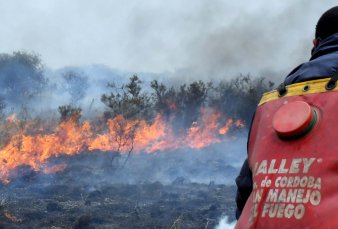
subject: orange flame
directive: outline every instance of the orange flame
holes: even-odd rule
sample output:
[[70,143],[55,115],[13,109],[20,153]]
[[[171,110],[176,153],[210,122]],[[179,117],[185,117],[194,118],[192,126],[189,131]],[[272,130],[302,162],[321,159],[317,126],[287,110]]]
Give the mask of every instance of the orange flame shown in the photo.
[[5,213],[3,214],[6,218],[15,223],[22,223],[22,220],[14,216],[7,212],[3,212]]
[[230,128],[233,124],[233,119],[228,119],[226,122],[225,126],[223,126],[223,127],[219,129],[219,134],[224,135],[227,133],[228,133],[228,132]]
[[88,121],[79,124],[72,119],[62,122],[56,126],[53,131],[46,133],[41,132],[41,126],[38,127],[39,131],[27,131],[35,126],[28,123],[25,128],[12,135],[9,141],[0,151],[0,180],[5,183],[8,183],[10,178],[10,171],[21,165],[27,165],[36,171],[42,171],[46,173],[52,173],[62,171],[66,165],[59,165],[51,167],[47,167],[47,160],[53,157],[64,155],[72,156],[87,151],[103,151],[101,152],[113,151],[124,153],[133,151],[134,153],[143,152],[152,153],[157,151],[170,150],[181,148],[189,148],[200,149],[215,143],[221,142],[225,135],[233,125],[239,128],[244,127],[243,121],[239,120],[228,119],[222,127],[222,114],[212,109],[201,110],[201,117],[195,122],[183,133],[178,136],[175,135],[171,125],[164,120],[161,115],[157,115],[152,123],[148,123],[144,120],[128,120],[120,115],[108,120],[106,124],[105,132],[96,133],[98,128],[92,123]]
[[6,118],[6,121],[10,123],[13,123],[17,121],[17,118],[15,113],[12,114]]
[[244,121],[238,120],[237,119],[235,123],[236,127],[243,128],[245,127],[244,123],[242,122]]

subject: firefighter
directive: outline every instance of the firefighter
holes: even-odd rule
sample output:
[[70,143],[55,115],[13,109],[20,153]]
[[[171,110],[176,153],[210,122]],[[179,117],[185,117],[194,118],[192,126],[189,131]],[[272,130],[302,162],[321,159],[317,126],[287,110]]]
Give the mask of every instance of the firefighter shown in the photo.
[[[328,92],[334,88],[338,79],[338,33],[338,5],[326,11],[319,19],[316,26],[310,60],[296,67],[285,79],[277,90],[278,95],[275,99],[275,104],[280,100],[280,104],[257,108],[248,139],[248,157],[244,162],[239,175],[236,179],[237,189],[236,202],[237,206],[236,215],[238,221],[237,228],[247,227],[252,228],[264,226],[269,229],[270,220],[275,220],[275,228],[296,228],[291,225],[286,225],[287,222],[291,222],[295,225],[307,225],[313,219],[319,221],[321,211],[315,210],[317,206],[323,205],[323,185],[324,177],[318,177],[320,173],[325,173],[323,166],[315,170],[318,163],[325,159],[314,156],[300,156],[295,152],[291,152],[280,158],[271,158],[269,154],[275,154],[263,146],[255,146],[257,135],[262,139],[261,129],[265,121],[259,113],[263,112],[266,116],[275,116],[270,119],[276,122],[284,117],[280,117],[294,108],[302,107],[302,112],[309,108],[306,118],[308,126],[300,131],[295,138],[296,140],[286,140],[288,136],[284,136],[278,123],[274,123],[270,126],[264,127],[267,132],[271,129],[271,133],[263,137],[269,140],[276,141],[282,147],[278,150],[289,149],[302,149],[302,139],[297,139],[301,135],[305,135],[315,124],[318,120],[323,121],[324,118],[319,117],[322,108],[313,108],[314,104],[310,106],[305,101],[312,103],[313,97],[304,97],[312,84],[301,84],[314,81],[313,85],[320,84],[324,78],[332,77],[325,84],[325,92]],[[295,85],[302,85],[303,94],[295,93],[299,96],[282,97]],[[338,228],[338,220],[336,225],[325,226],[321,228]],[[262,104],[271,100],[271,94],[265,96],[270,98],[263,100]],[[306,137],[307,143],[314,139],[312,135]],[[272,151],[274,143],[264,146]],[[264,153],[260,154],[254,149],[263,149]],[[318,96],[317,91],[310,96]],[[311,218],[308,214],[316,214]],[[283,108],[286,103],[289,107]],[[316,97],[316,101],[321,100]],[[322,218],[327,217],[322,214]],[[325,101],[319,103],[325,104]]]

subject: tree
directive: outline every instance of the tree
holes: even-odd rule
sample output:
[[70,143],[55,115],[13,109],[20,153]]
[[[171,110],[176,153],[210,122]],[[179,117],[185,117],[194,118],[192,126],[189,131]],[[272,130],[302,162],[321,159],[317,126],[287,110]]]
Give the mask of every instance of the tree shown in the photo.
[[58,107],[58,111],[60,114],[60,120],[61,122],[68,121],[73,121],[77,123],[78,123],[81,117],[81,115],[82,109],[78,107],[74,107],[70,105],[63,105]]
[[24,52],[15,52],[11,55],[7,54],[0,54],[0,84],[2,89],[0,92],[0,96],[2,96],[5,100],[8,103],[15,106],[19,106],[25,104],[41,94],[44,88],[47,84],[47,80],[44,75],[44,67],[39,56],[35,54]]
[[82,73],[77,72],[72,70],[65,72],[62,76],[65,81],[65,90],[70,94],[71,98],[71,104],[75,105],[76,104],[84,97],[86,93],[86,89],[87,89],[89,85],[88,82],[88,77]]
[[153,91],[151,95],[154,108],[158,113],[163,114],[161,115],[165,117],[169,117],[172,115],[177,112],[177,105],[178,99],[176,90],[172,87],[168,89],[167,88],[163,83],[158,83],[158,81],[157,80],[153,80],[152,82],[151,80],[151,87]]
[[[136,132],[140,122],[139,120],[135,120],[131,121],[126,119],[121,115],[120,115],[108,120],[108,126],[110,139],[114,147],[112,152],[111,161],[112,168],[114,171],[118,169],[122,169],[126,164],[130,157],[131,153],[134,148],[134,141],[136,136]],[[122,157],[123,152],[127,156]]]
[[[128,83],[118,87],[114,83],[107,84],[113,91],[109,94],[102,94],[101,100],[107,107],[108,109],[105,114],[109,128],[111,139],[116,146],[113,152],[111,160],[112,164],[114,170],[124,167],[128,160],[134,148],[134,144],[135,134],[141,120],[141,119],[148,120],[152,118],[151,104],[149,96],[145,93],[141,93],[141,81],[137,75],[133,75],[130,79]],[[127,152],[127,157],[121,162],[122,153],[123,152]]]
[[125,84],[118,88],[113,82],[107,85],[114,90],[109,94],[102,94],[101,101],[106,105],[108,109],[105,113],[105,118],[112,118],[121,115],[125,118],[130,119],[140,119],[140,118],[148,120],[152,118],[151,111],[151,105],[149,96],[145,93],[141,93],[141,81],[137,75],[133,75],[130,79],[129,83]]
[[239,75],[239,76],[229,81],[221,81],[217,87],[213,87],[213,92],[211,97],[210,95],[210,106],[214,107],[218,109],[224,114],[230,117],[239,119],[244,120],[249,128],[251,120],[253,115],[256,109],[258,103],[263,93],[272,90],[274,83],[270,81],[266,81],[265,77],[260,77],[254,78],[249,75]]
[[196,81],[187,86],[183,84],[177,94],[178,99],[177,100],[177,106],[179,114],[182,118],[183,123],[183,127],[190,127],[192,123],[196,121],[200,115],[200,111],[202,107],[207,105],[206,103],[208,95],[208,92],[211,87],[211,83],[205,83],[201,81]]

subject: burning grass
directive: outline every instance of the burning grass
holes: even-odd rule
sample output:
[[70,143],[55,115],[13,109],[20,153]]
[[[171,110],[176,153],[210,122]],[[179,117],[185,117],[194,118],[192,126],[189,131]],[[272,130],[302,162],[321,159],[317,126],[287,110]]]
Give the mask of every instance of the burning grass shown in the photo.
[[[230,183],[239,170],[229,165],[235,163],[233,157],[239,158],[239,154],[233,155],[232,152],[240,152],[242,148],[244,153],[244,140],[224,143],[215,144],[203,150],[189,149],[183,149],[170,152],[140,153],[132,155],[125,166],[121,167],[127,155],[122,154],[117,158],[113,152],[85,152],[72,156],[63,156],[51,158],[46,168],[59,168],[55,165],[67,165],[60,173],[44,173],[40,171],[35,171],[29,166],[20,166],[11,172],[11,182],[7,184],[0,184],[0,228],[133,228],[174,228],[178,226],[182,228],[213,228],[222,216],[227,215],[232,219],[234,215],[234,203],[235,187],[224,183]],[[219,150],[224,148],[224,144],[228,145],[226,150]]]
[[48,161],[51,158],[58,157],[63,155],[72,156],[86,152],[116,152],[119,154],[138,153],[143,152],[150,153],[176,150],[185,148],[196,149],[201,149],[213,144],[221,142],[227,139],[226,133],[231,129],[241,129],[244,125],[240,120],[224,119],[219,112],[212,110],[202,110],[200,118],[187,129],[176,134],[172,124],[158,115],[150,122],[140,119],[129,120],[120,115],[106,121],[105,125],[96,126],[95,122],[87,121],[80,122],[73,119],[64,120],[59,123],[47,122],[39,123],[39,121],[19,120],[12,115],[4,123],[3,130],[7,134],[8,138],[7,143],[2,143],[3,147],[0,150],[0,179],[5,183],[10,182],[10,175],[11,171],[22,165],[30,166],[34,171],[43,171],[47,173],[61,171],[67,166],[63,164],[49,168]]

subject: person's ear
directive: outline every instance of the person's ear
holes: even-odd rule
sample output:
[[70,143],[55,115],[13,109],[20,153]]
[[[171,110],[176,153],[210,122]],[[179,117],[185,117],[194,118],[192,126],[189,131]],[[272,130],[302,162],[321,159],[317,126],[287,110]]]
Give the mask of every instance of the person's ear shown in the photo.
[[319,39],[315,38],[314,40],[313,38],[313,48],[316,48],[317,47],[319,43]]

